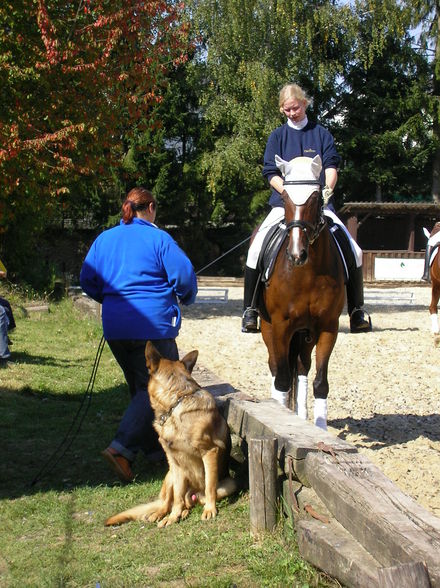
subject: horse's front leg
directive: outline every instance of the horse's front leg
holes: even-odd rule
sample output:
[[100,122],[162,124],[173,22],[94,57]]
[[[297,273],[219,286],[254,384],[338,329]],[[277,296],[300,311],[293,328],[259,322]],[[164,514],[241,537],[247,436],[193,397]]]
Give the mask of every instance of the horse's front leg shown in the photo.
[[334,332],[325,331],[320,334],[316,347],[316,375],[313,383],[314,395],[314,424],[322,429],[327,430],[327,398],[329,389],[328,378],[328,370],[329,360],[337,338],[337,330]]
[[273,319],[271,324],[262,321],[262,336],[268,350],[269,356],[269,366],[272,376],[271,397],[276,400],[281,404],[288,407],[291,390],[291,372],[289,364],[289,351],[291,334],[288,332],[289,322],[285,321],[275,322]]
[[440,283],[434,284],[434,280],[432,280],[431,301],[429,309],[431,320],[431,330],[434,335],[439,333],[438,308],[438,303],[440,296]]
[[294,383],[295,395],[295,402],[294,413],[304,420],[308,420],[307,394],[308,396],[308,376],[310,369],[312,352],[316,342],[316,339],[309,334],[307,336],[303,333],[299,333],[297,336],[299,337],[298,342],[299,350],[296,368],[296,378]]

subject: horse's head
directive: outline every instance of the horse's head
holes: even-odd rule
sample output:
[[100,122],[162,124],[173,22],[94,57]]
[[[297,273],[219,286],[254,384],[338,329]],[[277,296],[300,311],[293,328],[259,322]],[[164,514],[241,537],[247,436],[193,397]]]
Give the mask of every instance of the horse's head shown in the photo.
[[303,157],[294,158],[288,162],[276,156],[274,161],[284,177],[284,191],[282,195],[284,203],[286,224],[290,232],[287,253],[289,261],[295,265],[302,265],[306,263],[308,258],[309,246],[319,234],[323,226],[322,209],[323,205],[320,178],[322,167],[321,157],[318,155],[313,158]]

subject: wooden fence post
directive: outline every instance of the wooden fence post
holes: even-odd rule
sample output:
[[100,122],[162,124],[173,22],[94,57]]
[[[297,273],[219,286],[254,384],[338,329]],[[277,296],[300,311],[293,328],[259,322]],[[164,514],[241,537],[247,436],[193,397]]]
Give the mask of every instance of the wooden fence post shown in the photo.
[[266,530],[272,531],[275,527],[276,523],[277,497],[277,437],[267,438],[261,437],[250,439],[249,445],[249,479],[250,501],[250,529],[252,535],[258,535],[259,532]]

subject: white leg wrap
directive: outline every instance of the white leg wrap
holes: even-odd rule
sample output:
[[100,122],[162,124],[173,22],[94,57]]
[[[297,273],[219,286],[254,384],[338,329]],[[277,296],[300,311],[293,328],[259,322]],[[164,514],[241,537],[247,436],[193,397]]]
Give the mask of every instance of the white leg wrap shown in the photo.
[[314,424],[318,427],[324,430],[327,430],[327,399],[318,398],[314,400]]
[[298,376],[297,380],[296,393],[295,412],[298,416],[304,420],[307,420],[308,416],[307,403],[308,376]]
[[437,334],[439,333],[439,326],[438,315],[436,314],[432,314],[430,315],[431,319],[431,329],[432,333]]
[[289,395],[289,391],[285,392],[286,391],[280,391],[275,388],[275,383],[274,385],[275,378],[272,378],[271,397],[273,399],[280,403],[282,405],[286,407],[288,407]]

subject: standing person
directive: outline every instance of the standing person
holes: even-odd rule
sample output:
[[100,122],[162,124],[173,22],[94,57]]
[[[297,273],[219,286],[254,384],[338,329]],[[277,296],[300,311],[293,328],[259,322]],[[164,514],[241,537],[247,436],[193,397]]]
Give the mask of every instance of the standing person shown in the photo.
[[150,460],[156,460],[162,451],[152,425],[154,417],[147,390],[149,376],[145,360],[145,348],[147,340],[151,340],[162,356],[174,360],[179,359],[176,340],[181,324],[181,313],[178,302],[187,305],[194,303],[197,292],[197,281],[191,262],[169,234],[157,227],[154,223],[156,216],[156,202],[151,192],[140,186],[130,191],[122,205],[122,219],[119,225],[101,233],[93,243],[84,261],[80,276],[81,288],[92,298],[102,304],[102,320],[104,337],[123,372],[129,388],[131,401],[121,421],[114,439],[102,453],[121,481],[131,482],[134,477],[131,466],[140,448]]
[[[0,296],[0,368],[7,368],[8,366],[11,355],[9,348],[11,342],[8,333],[16,327],[14,318],[10,304],[7,300]],[[6,279],[7,275],[7,270],[0,260],[0,279]]]
[[[318,124],[309,121],[305,112],[310,102],[301,86],[294,84],[287,84],[281,89],[279,97],[279,109],[287,118],[286,123],[272,131],[268,139],[264,155],[263,175],[268,181],[272,189],[269,204],[272,208],[260,227],[249,248],[245,270],[244,283],[244,299],[242,325],[242,332],[259,332],[257,311],[251,304],[258,278],[257,263],[264,239],[269,229],[284,218],[284,207],[281,194],[284,190],[282,175],[275,162],[275,154],[287,161],[297,157],[321,157],[323,168],[321,182],[324,186],[323,193],[326,200],[331,200],[338,177],[337,169],[340,159],[330,132]],[[363,294],[362,252],[334,212],[331,202],[324,212],[345,231],[349,239],[356,261],[348,270],[349,274],[347,285],[347,305],[350,318],[350,329],[353,333],[371,331],[371,319],[362,308],[364,303]]]

